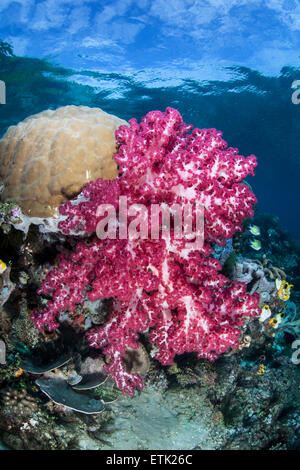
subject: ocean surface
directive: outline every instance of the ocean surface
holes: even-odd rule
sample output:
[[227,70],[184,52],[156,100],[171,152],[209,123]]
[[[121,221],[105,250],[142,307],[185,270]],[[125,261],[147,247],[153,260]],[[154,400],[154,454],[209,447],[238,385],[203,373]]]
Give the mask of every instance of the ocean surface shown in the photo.
[[12,56],[3,54],[0,58],[0,79],[6,83],[7,96],[5,105],[0,105],[0,136],[10,127],[28,116],[44,110],[72,104],[99,107],[108,112],[127,120],[134,117],[139,121],[149,110],[164,110],[169,106],[177,108],[183,116],[184,121],[200,128],[215,128],[222,131],[225,139],[230,146],[237,147],[242,155],[256,154],[258,161],[256,177],[248,179],[258,199],[258,210],[278,216],[283,229],[289,231],[296,239],[300,239],[300,213],[299,209],[300,193],[299,175],[300,163],[300,105],[292,103],[292,83],[300,77],[299,68],[284,67],[277,76],[268,76],[246,67],[233,65],[220,70],[220,79],[209,79],[209,74],[199,69],[199,76],[190,79],[185,76],[175,80],[171,77],[162,79],[156,72],[142,71],[133,74],[105,73],[86,69],[74,70],[57,65],[54,59],[44,60],[36,58]]

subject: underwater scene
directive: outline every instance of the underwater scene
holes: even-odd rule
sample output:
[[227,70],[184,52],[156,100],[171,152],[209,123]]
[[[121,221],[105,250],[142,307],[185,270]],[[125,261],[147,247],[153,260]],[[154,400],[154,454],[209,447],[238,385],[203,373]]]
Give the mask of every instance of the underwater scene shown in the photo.
[[[166,451],[172,452],[176,464],[190,464],[197,450],[242,451],[300,450],[300,5],[299,0],[107,0],[2,0],[0,4],[0,450],[66,450],[97,451],[115,460],[105,462],[140,467],[139,451],[158,451],[167,458],[150,462],[170,464]],[[118,457],[118,451],[132,451],[127,462]]]

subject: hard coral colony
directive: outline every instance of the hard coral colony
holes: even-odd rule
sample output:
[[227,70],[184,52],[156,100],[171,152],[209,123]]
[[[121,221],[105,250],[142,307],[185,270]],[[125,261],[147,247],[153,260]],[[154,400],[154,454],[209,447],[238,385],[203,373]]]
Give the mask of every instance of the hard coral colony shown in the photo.
[[[253,216],[252,205],[257,201],[247,184],[241,184],[246,175],[253,174],[257,159],[253,156],[245,158],[239,155],[237,149],[227,147],[221,133],[213,129],[198,129],[184,123],[178,111],[168,107],[165,112],[156,111],[148,112],[139,125],[135,119],[129,120],[130,126],[121,125],[116,132],[118,151],[114,156],[119,168],[119,176],[110,182],[99,179],[86,185],[76,203],[66,202],[60,208],[60,213],[66,217],[60,224],[60,230],[67,235],[84,231],[94,235],[85,242],[79,242],[71,255],[60,255],[58,266],[48,273],[38,292],[51,298],[43,311],[34,310],[32,317],[38,329],[54,330],[59,327],[58,316],[64,310],[72,310],[88,296],[90,300],[112,298],[112,307],[106,323],[86,332],[91,347],[100,348],[110,359],[106,369],[123,393],[133,394],[135,389],[144,387],[139,374],[131,374],[126,370],[124,359],[127,348],[138,348],[139,333],[147,333],[156,351],[156,358],[164,365],[171,364],[175,355],[195,351],[199,357],[213,360],[230,348],[238,348],[239,328],[244,322],[245,316],[252,317],[260,315],[258,294],[248,295],[244,282],[231,282],[220,273],[221,267],[219,261],[209,256],[212,252],[212,243],[223,245],[236,231],[240,231],[243,219]],[[203,205],[205,212],[204,244],[200,250],[192,249],[189,240],[176,238],[172,229],[169,237],[154,240],[149,238],[123,239],[119,238],[101,240],[94,234],[102,216],[96,214],[99,204],[111,204],[118,210],[119,196],[126,196],[129,204],[142,204],[149,208],[153,204]]]

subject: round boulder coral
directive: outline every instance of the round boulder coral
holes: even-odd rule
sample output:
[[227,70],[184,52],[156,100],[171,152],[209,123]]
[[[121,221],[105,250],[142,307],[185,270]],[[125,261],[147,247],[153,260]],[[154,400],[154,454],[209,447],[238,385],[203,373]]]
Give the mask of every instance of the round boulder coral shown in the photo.
[[67,106],[52,110],[47,110],[27,118],[15,126],[11,126],[0,141],[0,179],[4,185],[4,190],[2,196],[4,200],[14,202],[20,206],[24,214],[31,217],[50,217],[55,216],[57,207],[67,200],[74,198],[88,181],[99,178],[112,179],[117,176],[117,166],[112,156],[116,151],[115,129],[127,122],[98,108],[91,108],[84,106]]

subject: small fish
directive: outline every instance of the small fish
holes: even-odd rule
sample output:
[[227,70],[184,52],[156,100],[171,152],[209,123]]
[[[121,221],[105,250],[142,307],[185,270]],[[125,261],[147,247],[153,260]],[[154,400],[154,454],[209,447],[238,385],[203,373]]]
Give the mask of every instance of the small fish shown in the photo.
[[20,368],[16,371],[15,376],[16,377],[18,377],[24,373],[22,372],[24,372],[22,368]]
[[260,228],[258,226],[254,225],[250,225],[249,228],[250,233],[255,236],[259,236],[261,235]]
[[282,320],[282,318],[280,314],[276,315],[276,316],[271,318],[269,322],[270,325],[275,329],[277,329]]
[[261,316],[260,314],[259,321],[262,322],[263,322],[271,316],[271,311],[269,305],[266,305],[262,308],[261,312]]
[[278,296],[281,300],[286,301],[290,298],[290,292],[293,287],[293,285],[284,280],[276,279],[275,283],[278,292]]
[[261,364],[259,367],[258,371],[257,372],[258,375],[263,375],[265,372],[265,368],[264,364]]
[[6,271],[7,267],[7,266],[1,259],[0,262],[0,274],[4,273]]
[[255,239],[253,240],[251,240],[250,243],[251,248],[252,248],[257,251],[261,249],[261,242],[259,240]]

